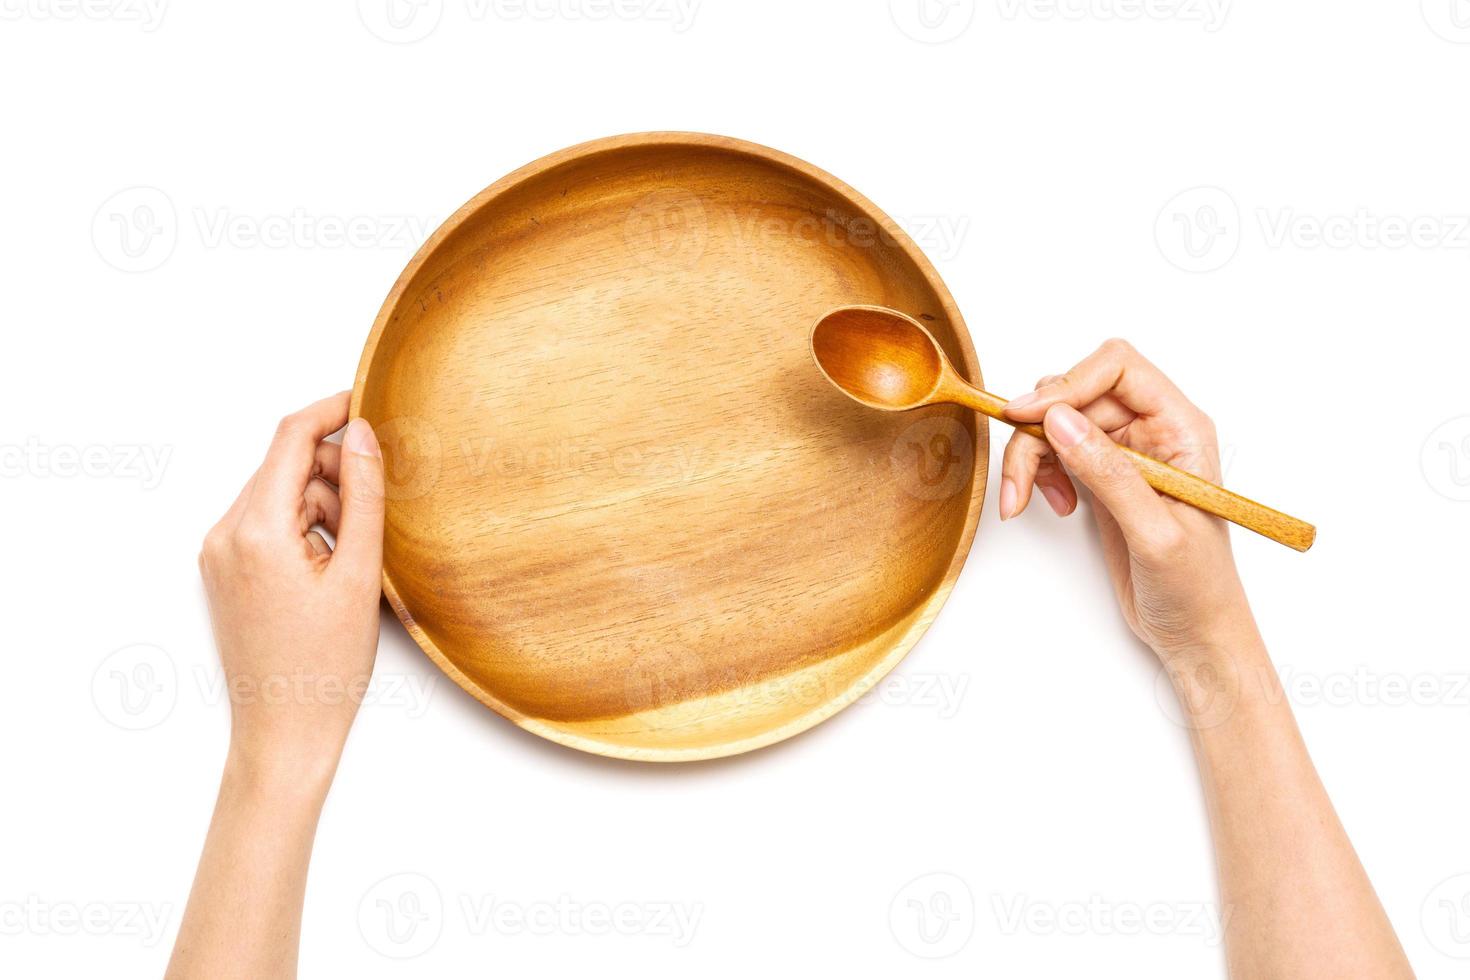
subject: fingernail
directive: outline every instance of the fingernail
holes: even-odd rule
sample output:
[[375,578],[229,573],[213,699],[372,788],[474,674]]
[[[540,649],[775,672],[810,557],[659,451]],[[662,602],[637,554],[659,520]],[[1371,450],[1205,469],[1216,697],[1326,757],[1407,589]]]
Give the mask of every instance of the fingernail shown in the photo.
[[1016,504],[1017,494],[1017,489],[1014,483],[1008,476],[1002,479],[999,500],[1000,517],[1003,522],[1011,517]]
[[1037,401],[1039,397],[1039,392],[1033,391],[1025,394],[1008,402],[1006,406],[1006,411],[1021,409]]
[[344,436],[344,447],[354,454],[379,458],[381,454],[378,442],[370,424],[361,418],[355,418],[350,421]]
[[1066,516],[1069,511],[1070,503],[1060,489],[1047,485],[1042,485],[1040,489],[1043,495],[1057,516]]
[[1059,448],[1072,448],[1083,442],[1087,436],[1089,430],[1087,421],[1082,415],[1069,405],[1059,403],[1050,409],[1044,419],[1044,427],[1049,440]]

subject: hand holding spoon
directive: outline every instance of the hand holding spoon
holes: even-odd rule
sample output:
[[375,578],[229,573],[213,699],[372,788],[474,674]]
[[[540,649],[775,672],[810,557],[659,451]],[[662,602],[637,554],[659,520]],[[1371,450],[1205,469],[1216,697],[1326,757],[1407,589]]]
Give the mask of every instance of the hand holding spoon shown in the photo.
[[[875,306],[845,306],[828,313],[814,327],[809,341],[818,367],[833,385],[864,406],[889,411],[905,411],[933,404],[950,403],[967,407],[1046,441],[1042,426],[1013,421],[1005,415],[1006,400],[970,385],[956,372],[930,333],[917,321],[902,312]],[[1119,446],[1154,490],[1303,552],[1310,548],[1316,535],[1314,526],[1236,494],[1199,477],[1124,446]]]

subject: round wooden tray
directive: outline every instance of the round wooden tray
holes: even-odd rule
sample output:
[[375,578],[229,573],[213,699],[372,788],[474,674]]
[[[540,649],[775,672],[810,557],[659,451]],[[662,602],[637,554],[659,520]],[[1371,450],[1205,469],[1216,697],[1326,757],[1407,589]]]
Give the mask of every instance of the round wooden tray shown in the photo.
[[603,139],[555,153],[496,182],[460,209],[422,247],[391,290],[373,327],[357,373],[351,408],[377,427],[389,475],[383,590],[410,634],[441,669],[485,704],[529,731],[583,751],[654,762],[705,759],[752,750],[806,730],[862,696],[911,649],[944,602],[968,551],[983,503],[988,447],[983,419],[948,405],[899,416],[863,409],[832,388],[811,361],[807,334],[820,315],[842,303],[882,304],[919,316],[972,383],[982,379],[960,312],[932,266],[899,226],[848,186],[798,159],[751,143],[705,134],[651,133]]

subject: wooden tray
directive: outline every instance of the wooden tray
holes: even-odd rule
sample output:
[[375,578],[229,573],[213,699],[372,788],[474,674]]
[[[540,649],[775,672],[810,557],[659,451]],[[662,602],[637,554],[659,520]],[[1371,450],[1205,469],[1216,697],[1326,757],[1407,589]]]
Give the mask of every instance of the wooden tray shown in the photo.
[[658,132],[603,139],[555,153],[495,182],[446,221],[411,261],[383,304],[360,363],[351,407],[377,427],[389,473],[383,590],[410,634],[441,669],[486,705],[533,733],[581,750],[637,760],[692,761],[749,751],[804,731],[865,694],[910,650],[944,603],[968,551],[983,501],[988,447],[983,419],[948,405],[900,416],[863,409],[832,388],[811,361],[807,333],[820,315],[841,303],[883,304],[920,317],[969,381],[982,380],[960,313],[933,267],[896,223],[842,182],[791,156],[731,138]]

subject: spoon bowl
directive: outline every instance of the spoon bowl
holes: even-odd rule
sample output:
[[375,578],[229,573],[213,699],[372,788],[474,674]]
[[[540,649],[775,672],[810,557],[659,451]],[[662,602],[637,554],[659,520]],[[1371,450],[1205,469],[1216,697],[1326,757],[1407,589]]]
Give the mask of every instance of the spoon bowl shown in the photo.
[[917,321],[897,311],[871,306],[845,306],[832,311],[819,320],[811,333],[811,347],[817,365],[830,382],[861,404],[886,411],[905,411],[927,404],[944,378],[947,363],[935,340]]

